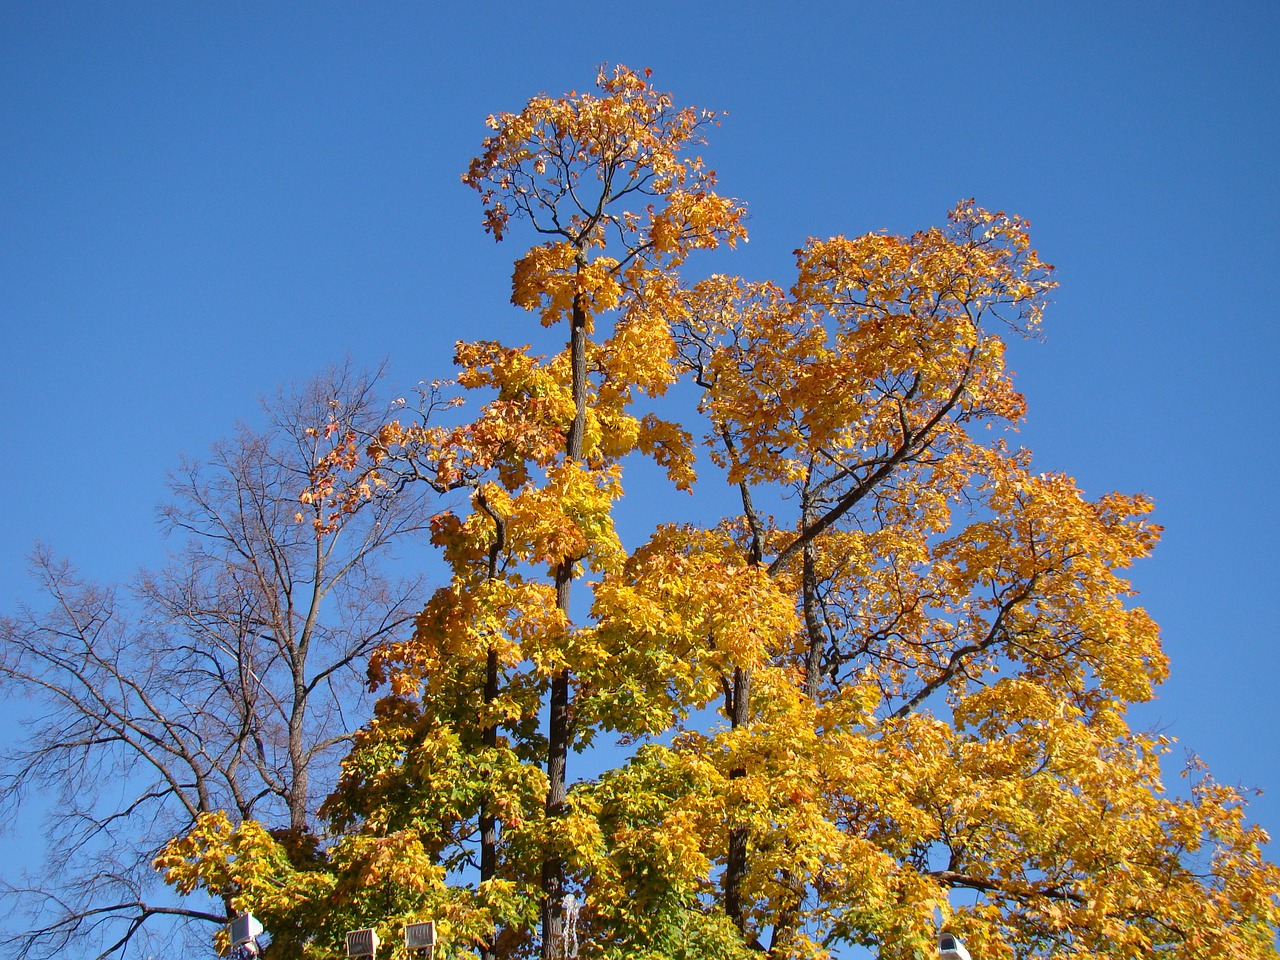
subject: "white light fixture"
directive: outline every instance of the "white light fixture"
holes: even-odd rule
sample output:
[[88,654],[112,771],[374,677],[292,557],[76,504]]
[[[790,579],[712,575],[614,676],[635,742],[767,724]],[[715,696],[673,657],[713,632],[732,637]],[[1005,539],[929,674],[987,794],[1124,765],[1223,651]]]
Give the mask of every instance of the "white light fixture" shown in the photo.
[[379,939],[374,929],[369,928],[348,932],[346,936],[346,954],[348,958],[371,958],[375,957]]
[[944,931],[939,937],[939,954],[940,960],[972,960],[961,939],[952,934]]
[[436,929],[434,920],[407,924],[404,929],[405,945],[407,950],[412,951],[433,949],[436,943]]
[[249,913],[242,913],[233,919],[227,927],[232,948],[253,941],[256,937],[264,932],[262,924]]

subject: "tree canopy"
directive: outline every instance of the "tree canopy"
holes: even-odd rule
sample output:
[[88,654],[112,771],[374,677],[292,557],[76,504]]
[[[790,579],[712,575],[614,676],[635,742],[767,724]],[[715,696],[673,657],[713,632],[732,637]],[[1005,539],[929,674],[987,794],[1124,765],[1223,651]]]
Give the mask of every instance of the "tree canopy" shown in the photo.
[[186,461],[170,478],[171,501],[161,509],[161,521],[178,543],[165,563],[121,585],[89,582],[47,548],[37,548],[31,565],[42,598],[0,619],[0,693],[21,695],[32,708],[24,739],[0,754],[0,804],[16,812],[28,792],[44,790],[56,799],[45,821],[49,858],[40,874],[19,878],[6,870],[4,946],[19,958],[61,957],[78,948],[90,955],[119,956],[181,941],[183,921],[223,924],[228,907],[196,897],[176,898],[159,881],[151,862],[168,841],[211,815],[267,824],[275,843],[304,850],[316,843],[318,804],[334,788],[353,728],[369,715],[371,703],[363,679],[371,651],[411,623],[426,594],[421,573],[402,579],[386,572],[387,555],[397,544],[417,538],[429,512],[421,489],[390,496],[362,496],[339,518],[323,518],[321,504],[298,503],[316,462],[349,430],[374,428],[387,420],[389,407],[376,398],[375,378],[341,366],[265,402],[262,427],[242,426],[201,461]]
[[[644,75],[620,68],[600,73],[597,92],[533,98],[522,111],[489,117],[490,135],[462,179],[482,197],[485,226],[498,241],[526,233],[534,243],[515,260],[511,301],[565,332],[565,348],[546,355],[496,342],[458,343],[455,377],[464,410],[348,431],[317,464],[304,498],[325,532],[367,501],[420,487],[454,497],[431,521],[432,540],[451,571],[404,636],[374,652],[369,674],[384,694],[345,757],[319,844],[284,844],[266,822],[209,810],[155,861],[179,892],[205,891],[259,917],[273,934],[272,956],[337,958],[343,931],[374,926],[393,957],[404,922],[435,919],[444,956],[822,957],[862,945],[887,958],[930,955],[940,923],[965,938],[974,957],[1098,956],[1271,957],[1280,916],[1280,872],[1263,858],[1264,833],[1245,822],[1241,797],[1194,768],[1183,791],[1164,788],[1165,737],[1130,728],[1127,705],[1148,700],[1167,670],[1154,621],[1135,603],[1126,570],[1158,541],[1147,498],[1114,492],[1091,500],[1063,473],[1039,472],[1013,435],[1026,410],[1004,363],[1005,337],[1036,334],[1053,280],[1022,219],[961,201],[937,228],[805,241],[789,285],[692,270],[692,256],[746,240],[744,205],[716,192],[716,176],[697,153],[715,115],[677,106]],[[708,499],[723,517],[703,526],[662,515],[666,494],[644,499],[651,535],[631,545],[618,534],[626,473],[643,457],[663,468],[673,493]],[[569,785],[572,754],[609,737],[631,746],[612,769]]]

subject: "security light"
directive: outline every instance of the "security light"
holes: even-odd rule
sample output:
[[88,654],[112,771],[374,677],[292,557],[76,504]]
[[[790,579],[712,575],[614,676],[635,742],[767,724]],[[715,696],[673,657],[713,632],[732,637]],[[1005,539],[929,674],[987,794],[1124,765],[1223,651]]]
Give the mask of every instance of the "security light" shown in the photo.
[[433,948],[436,942],[436,930],[434,921],[423,922],[407,924],[404,929],[405,943],[406,949],[410,951],[423,950],[429,950]]
[[228,930],[231,946],[235,947],[253,941],[256,937],[264,932],[262,924],[249,913],[242,913],[233,919],[228,926]]
[[346,949],[348,958],[374,958],[379,941],[376,933],[372,928],[347,932],[346,937]]
[[952,934],[943,931],[939,938],[939,954],[940,960],[972,960],[961,939]]

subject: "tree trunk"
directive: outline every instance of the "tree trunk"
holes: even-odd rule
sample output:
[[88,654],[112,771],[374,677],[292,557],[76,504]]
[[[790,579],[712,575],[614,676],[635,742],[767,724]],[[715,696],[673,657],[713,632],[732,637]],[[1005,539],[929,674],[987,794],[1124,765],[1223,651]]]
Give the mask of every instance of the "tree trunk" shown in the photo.
[[[817,609],[816,545],[811,539],[804,545],[802,557],[802,606],[807,642],[804,676],[804,693],[811,700],[816,700],[819,691],[822,656],[824,649],[824,637]],[[807,529],[813,521],[813,510],[809,492],[806,488],[802,505],[802,529]]]
[[[741,886],[747,866],[748,831],[746,825],[736,824],[730,827],[725,877],[725,911],[739,929],[745,931],[746,921],[746,911],[741,892]],[[731,728],[736,729],[746,724],[749,716],[750,682],[750,672],[741,668],[734,668],[730,709]],[[730,780],[740,779],[746,775],[746,769],[738,766],[730,771]]]
[[[497,843],[498,839],[497,822],[490,809],[490,803],[487,797],[482,801],[480,813],[481,850],[480,879],[482,884],[495,876],[497,863]],[[498,659],[496,650],[491,648],[487,656],[484,697],[486,708],[493,703],[498,693]],[[497,725],[489,721],[483,731],[483,745],[491,757],[495,754],[497,743]],[[496,935],[481,944],[480,960],[494,960],[495,954],[494,947]]]
[[[570,739],[569,717],[571,672],[566,668],[554,676],[551,686],[547,765],[548,787],[545,810],[549,820],[563,816],[567,795],[567,756]],[[582,460],[586,409],[586,313],[579,299],[575,298],[572,316],[570,351],[575,416],[567,434],[566,455],[568,461]],[[548,850],[542,869],[542,930],[541,957],[546,960],[559,956],[563,943],[564,861],[556,854]],[[555,576],[558,609],[568,618],[572,583],[577,557],[565,557],[557,569]],[[578,270],[585,266],[585,258],[579,256]]]
[[[746,906],[742,899],[741,886],[747,869],[748,829],[741,823],[730,826],[724,883],[726,913],[739,929],[746,932]],[[750,714],[751,675],[749,670],[735,666],[727,704],[731,728],[735,730],[747,724]],[[751,535],[748,561],[751,566],[759,566],[762,562],[764,545],[762,528],[755,510],[749,486],[745,482],[738,484],[744,513]],[[731,457],[737,455],[732,435],[726,428],[721,428],[721,435]],[[736,767],[730,770],[730,780],[736,780],[745,776],[746,768]]]

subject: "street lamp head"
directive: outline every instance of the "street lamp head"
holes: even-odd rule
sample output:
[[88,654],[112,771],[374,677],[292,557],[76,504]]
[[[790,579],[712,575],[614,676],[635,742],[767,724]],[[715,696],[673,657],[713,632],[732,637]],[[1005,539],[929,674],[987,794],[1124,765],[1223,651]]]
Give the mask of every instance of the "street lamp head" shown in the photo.
[[254,941],[256,937],[264,932],[262,924],[251,914],[246,912],[238,915],[228,925],[228,933],[232,948]]
[[939,935],[939,960],[971,960],[970,955],[960,938],[945,931]]
[[371,928],[367,928],[346,933],[346,956],[352,960],[356,958],[371,958],[375,957],[379,939],[375,931]]
[[427,950],[433,948],[436,943],[436,930],[434,921],[405,924],[404,932],[406,949],[411,952],[418,950]]

